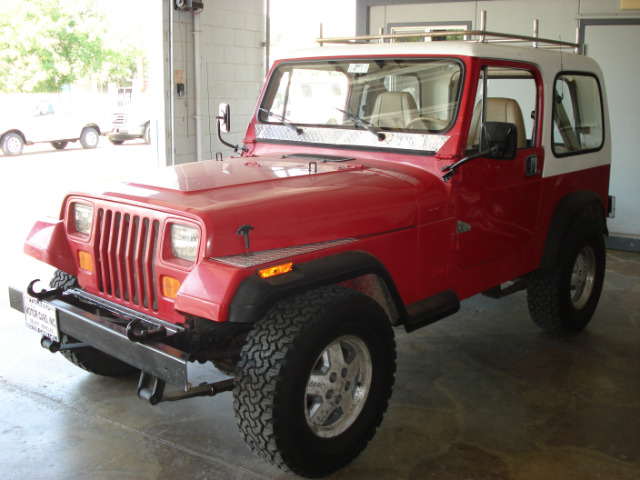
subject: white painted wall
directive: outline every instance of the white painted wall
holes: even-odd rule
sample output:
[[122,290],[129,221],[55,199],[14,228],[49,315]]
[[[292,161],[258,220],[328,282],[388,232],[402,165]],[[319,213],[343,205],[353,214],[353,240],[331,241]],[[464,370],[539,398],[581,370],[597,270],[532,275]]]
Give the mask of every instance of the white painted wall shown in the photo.
[[540,19],[539,36],[573,42],[575,41],[578,22],[576,15],[579,9],[580,0],[537,0],[533,2],[526,0],[495,0],[489,1],[450,2],[375,6],[370,8],[369,32],[376,33],[381,26],[387,33],[389,25],[400,23],[417,23],[421,21],[432,23],[442,21],[471,21],[473,30],[480,27],[480,12],[484,9],[487,13],[487,30],[518,34],[532,35],[533,19]]
[[[390,1],[385,4],[380,0],[359,0],[357,24],[362,24],[362,14],[368,14],[367,33],[377,33],[382,26],[387,34],[391,25],[446,22],[471,22],[473,30],[480,27],[480,11],[487,10],[487,30],[528,35],[532,35],[533,19],[539,19],[539,37],[575,42],[577,29],[582,21],[604,20],[615,21],[640,19],[640,10],[620,10],[620,0],[522,0],[430,1],[419,2],[408,0],[404,5]],[[634,250],[640,250],[640,190],[637,186],[640,177],[638,155],[640,148],[640,135],[631,132],[638,132],[638,108],[625,101],[625,95],[632,95],[631,100],[637,102],[632,93],[637,91],[638,45],[638,25],[632,26],[633,33],[622,31],[625,27],[619,26],[621,36],[614,34],[616,27],[607,27],[605,33],[586,25],[586,39],[587,53],[592,52],[597,56],[603,69],[610,102],[609,110],[612,128],[612,171],[610,187],[611,193],[617,197],[617,217],[609,222],[610,234],[618,241],[614,244]]]
[[[226,0],[204,0],[205,7],[200,16],[201,59],[201,113],[202,135],[201,144],[203,160],[213,158],[218,150],[227,155],[232,151],[217,140],[216,131],[216,118],[219,103],[224,102],[231,106],[232,118],[232,132],[225,135],[225,139],[235,144],[240,143],[243,137],[264,80],[264,50],[262,44],[265,38],[264,0],[244,0],[233,2]],[[174,68],[169,68],[169,19],[171,15],[169,9],[173,4],[173,0],[164,0],[165,36],[165,93],[167,164],[171,164],[171,134],[174,134],[174,163],[178,164],[196,161],[196,140],[195,71],[193,15],[188,12],[173,10]],[[185,95],[181,97],[175,96],[174,109],[174,128],[171,132],[170,105],[170,73],[181,69],[185,82]]]

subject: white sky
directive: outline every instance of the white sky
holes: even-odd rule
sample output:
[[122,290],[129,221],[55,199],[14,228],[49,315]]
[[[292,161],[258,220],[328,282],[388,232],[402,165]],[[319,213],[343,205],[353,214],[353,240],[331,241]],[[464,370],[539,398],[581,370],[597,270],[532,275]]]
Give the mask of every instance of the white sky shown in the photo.
[[[324,37],[355,35],[355,0],[270,0],[272,48],[280,51],[317,46],[315,40],[319,35],[319,24],[323,23]],[[117,21],[124,30],[135,31],[141,31],[149,19],[149,9],[155,7],[148,1],[114,0],[99,0],[104,5],[109,21]],[[205,8],[211,8],[205,0]]]
[[[316,39],[319,35],[321,22],[323,26],[323,37],[331,37],[355,35],[355,0],[270,0],[271,36],[271,61],[288,51],[302,48],[317,47]],[[134,1],[128,0],[99,0],[104,5],[108,22],[118,23],[120,29],[131,32],[133,38],[147,39],[156,37],[149,34],[151,14],[150,10],[156,6],[149,0]],[[205,0],[205,8],[212,8]],[[145,48],[154,48],[153,45],[145,45]]]

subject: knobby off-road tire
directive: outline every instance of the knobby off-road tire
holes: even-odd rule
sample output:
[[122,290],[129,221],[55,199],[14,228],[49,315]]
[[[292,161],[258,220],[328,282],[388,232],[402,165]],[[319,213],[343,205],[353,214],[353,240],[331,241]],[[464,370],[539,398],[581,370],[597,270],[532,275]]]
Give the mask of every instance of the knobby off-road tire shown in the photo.
[[[134,367],[129,365],[90,346],[71,350],[60,350],[61,355],[75,365],[91,373],[103,376],[114,377],[125,376],[138,370]],[[77,287],[77,281],[76,277],[60,270],[56,270],[53,277],[50,282],[50,288],[65,288],[65,289]],[[66,344],[78,343],[79,341],[61,332],[61,340],[63,345]]]
[[603,286],[606,254],[603,231],[596,222],[590,219],[579,218],[574,220],[568,231],[563,248],[560,263],[556,268],[548,270],[540,270],[531,275],[527,289],[528,308],[533,321],[542,328],[550,332],[573,333],[583,330],[591,319],[597,306]]
[[392,329],[384,311],[375,301],[356,291],[337,286],[327,286],[281,301],[250,332],[236,368],[236,383],[234,391],[234,407],[241,434],[254,452],[283,469],[308,477],[316,477],[326,475],[348,464],[363,450],[381,422],[391,394],[395,371],[395,343]]

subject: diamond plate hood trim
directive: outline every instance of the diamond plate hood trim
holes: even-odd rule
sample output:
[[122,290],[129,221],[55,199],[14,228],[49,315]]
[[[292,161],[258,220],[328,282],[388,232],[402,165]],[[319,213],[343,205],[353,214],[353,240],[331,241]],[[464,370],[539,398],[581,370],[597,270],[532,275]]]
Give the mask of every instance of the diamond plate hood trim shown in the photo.
[[358,241],[353,238],[342,239],[312,244],[265,251],[253,253],[212,258],[210,259],[236,267],[246,268],[264,264],[279,260],[285,258],[304,254],[324,249],[347,244]]
[[343,145],[380,148],[438,152],[443,145],[449,140],[450,136],[429,134],[411,133],[384,132],[385,140],[379,141],[370,131],[333,128],[309,127],[302,127],[303,133],[299,135],[289,127],[284,125],[262,124],[255,125],[256,139],[261,140],[273,140],[293,142],[322,144]]

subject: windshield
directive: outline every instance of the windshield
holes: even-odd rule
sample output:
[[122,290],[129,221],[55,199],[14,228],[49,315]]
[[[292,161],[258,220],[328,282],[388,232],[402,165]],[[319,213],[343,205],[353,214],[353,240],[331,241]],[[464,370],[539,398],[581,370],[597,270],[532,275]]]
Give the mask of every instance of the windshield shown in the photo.
[[437,150],[444,142],[433,139],[447,132],[454,122],[461,89],[461,65],[458,61],[446,59],[385,59],[330,60],[281,63],[273,73],[258,111],[257,140],[282,140],[398,148]]

